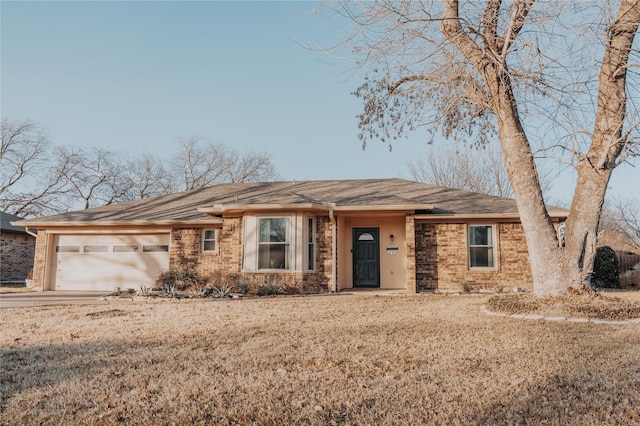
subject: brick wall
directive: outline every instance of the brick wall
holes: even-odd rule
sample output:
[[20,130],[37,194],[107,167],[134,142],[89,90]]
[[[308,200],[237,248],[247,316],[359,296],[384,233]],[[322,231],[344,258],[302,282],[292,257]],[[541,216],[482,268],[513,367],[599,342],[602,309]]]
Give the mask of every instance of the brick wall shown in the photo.
[[205,277],[209,283],[215,284],[247,282],[251,284],[268,283],[277,283],[291,287],[297,287],[302,291],[317,292],[328,291],[332,271],[331,260],[331,224],[328,217],[316,217],[316,272],[242,272],[242,218],[224,218],[222,229],[218,228],[218,253],[202,253],[201,247],[203,227],[173,228],[171,235],[171,244],[170,263],[171,267],[185,267],[192,268]]
[[205,228],[209,229],[216,229],[218,233],[218,251],[214,253],[203,253],[201,249],[203,228],[199,227],[179,228],[172,229],[171,236],[171,242],[170,263],[171,267],[185,267],[194,269],[213,283],[220,283],[229,277],[240,273],[242,260],[242,247],[241,243],[242,229],[242,218],[228,218],[224,220],[222,228]]
[[23,234],[7,232],[2,232],[0,235],[0,281],[24,281],[29,270],[33,269],[36,240],[33,236]]
[[518,287],[532,290],[532,280],[523,229],[519,223],[496,223],[496,245],[498,252],[498,264],[495,270],[470,270],[467,261],[467,223],[436,224],[432,223],[416,223],[416,278],[418,290],[434,289],[446,291],[460,291],[466,288],[471,290],[486,289],[497,290]]

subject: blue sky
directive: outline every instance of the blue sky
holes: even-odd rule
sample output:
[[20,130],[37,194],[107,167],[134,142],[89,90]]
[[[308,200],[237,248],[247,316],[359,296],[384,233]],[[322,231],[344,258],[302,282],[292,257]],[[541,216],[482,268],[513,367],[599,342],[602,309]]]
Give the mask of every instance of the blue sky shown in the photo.
[[[344,63],[300,45],[331,46],[343,38],[337,29],[341,23],[310,14],[316,2],[1,2],[1,116],[14,120],[32,119],[46,130],[55,144],[105,147],[125,156],[151,152],[166,158],[177,150],[177,138],[198,135],[241,151],[268,151],[283,179],[336,179],[393,177],[408,177],[406,161],[423,155],[430,147],[417,135],[395,143],[392,152],[383,143],[370,143],[364,153],[357,138],[357,116],[362,102],[351,94],[362,80]],[[625,165],[615,172],[610,191],[617,195],[640,194],[640,169]],[[569,201],[574,188],[571,175],[556,176],[551,199]]]

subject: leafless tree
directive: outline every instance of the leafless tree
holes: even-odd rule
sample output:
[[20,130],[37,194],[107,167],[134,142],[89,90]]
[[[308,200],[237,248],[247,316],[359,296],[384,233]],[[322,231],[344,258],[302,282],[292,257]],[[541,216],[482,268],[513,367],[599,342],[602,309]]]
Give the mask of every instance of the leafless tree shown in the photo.
[[63,191],[63,184],[59,176],[51,173],[48,165],[50,144],[47,136],[31,121],[13,122],[5,118],[1,122],[1,132],[2,138],[0,150],[0,209],[13,214],[25,217],[56,212],[55,200]]
[[54,168],[56,174],[61,176],[68,188],[67,197],[67,209],[72,208],[79,201],[83,209],[111,204],[125,200],[132,183],[124,177],[123,164],[112,152],[98,148],[87,150],[76,148],[59,147],[55,149],[56,164]]
[[[639,54],[633,43],[640,24],[640,0],[598,3],[514,1],[488,0],[484,2],[445,0],[441,1],[404,1],[346,2],[336,9],[353,23],[354,32],[348,36],[345,45],[353,47],[352,53],[370,73],[354,94],[364,100],[364,109],[358,118],[363,144],[375,138],[390,142],[408,131],[424,129],[428,138],[438,129],[447,137],[483,145],[497,130],[507,171],[517,203],[527,242],[534,284],[534,293],[539,296],[566,292],[569,287],[589,287],[595,254],[597,229],[606,190],[612,171],[621,161],[637,153],[638,133],[638,107],[628,108],[628,99],[634,104],[638,97],[637,85],[627,83],[628,78],[637,79],[638,75],[630,71],[630,56]],[[533,152],[570,156],[577,169],[578,178],[565,233],[565,247],[561,245],[545,206]]]
[[240,156],[237,152],[232,151],[229,158],[228,165],[225,175],[225,180],[234,183],[239,183],[253,181],[271,181],[277,179],[278,175],[272,162],[269,154],[265,152],[249,152]]
[[172,192],[172,183],[171,174],[160,159],[153,155],[147,153],[126,162],[126,167],[123,172],[122,179],[126,184],[127,192],[125,196],[126,200],[133,200],[168,194]]
[[433,149],[426,152],[426,157],[408,161],[408,172],[414,180],[441,186],[460,189],[502,197],[511,198],[513,194],[501,153],[495,149],[477,150],[466,148],[459,151],[454,147],[438,150]]
[[265,180],[272,180],[276,178],[277,174],[268,154],[264,153],[249,153],[241,156],[234,150],[222,144],[216,144],[198,137],[192,137],[180,140],[180,151],[172,162],[171,168],[178,179],[174,183],[174,189],[183,191],[203,188],[216,184],[228,182],[241,182]]
[[638,201],[630,197],[621,197],[611,200],[607,200],[602,216],[599,229],[599,242],[603,245],[607,245],[617,250],[629,250],[640,252],[640,210],[638,207]]

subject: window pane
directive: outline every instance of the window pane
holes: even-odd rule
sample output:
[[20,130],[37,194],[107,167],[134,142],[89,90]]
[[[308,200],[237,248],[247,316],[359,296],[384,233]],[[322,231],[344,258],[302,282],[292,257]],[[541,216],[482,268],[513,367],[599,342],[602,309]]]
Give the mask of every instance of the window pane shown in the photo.
[[307,265],[308,269],[312,271],[315,270],[315,264],[314,260],[315,256],[315,252],[314,254],[315,249],[313,244],[309,244],[308,247],[308,261]]
[[143,248],[143,252],[168,252],[168,245],[144,245]]
[[470,250],[470,267],[493,267],[493,248],[489,247],[471,247]]
[[80,252],[80,246],[56,246],[56,252],[69,253],[76,253]]
[[259,242],[287,242],[287,230],[289,222],[289,218],[264,218],[260,220],[260,227]]
[[374,241],[375,239],[373,235],[369,233],[366,232],[362,234],[358,237],[359,242],[360,241]]
[[214,240],[216,236],[215,234],[215,230],[205,230],[204,235],[204,239],[207,240]]
[[203,246],[203,250],[206,251],[215,251],[216,249],[215,244],[215,240],[210,240],[208,241],[204,241]]
[[491,226],[469,226],[470,241],[470,245],[492,245],[492,237]]
[[313,224],[314,226],[314,220],[313,218],[309,218],[308,221],[308,243],[313,243],[313,239],[315,230]]
[[108,252],[108,250],[109,246],[105,246],[107,245],[103,246],[84,246],[84,252],[88,253],[99,252]]
[[258,269],[288,269],[287,259],[288,259],[288,244],[263,244],[259,246],[258,265]]
[[138,246],[136,245],[117,245],[113,247],[113,252],[137,252],[138,250]]

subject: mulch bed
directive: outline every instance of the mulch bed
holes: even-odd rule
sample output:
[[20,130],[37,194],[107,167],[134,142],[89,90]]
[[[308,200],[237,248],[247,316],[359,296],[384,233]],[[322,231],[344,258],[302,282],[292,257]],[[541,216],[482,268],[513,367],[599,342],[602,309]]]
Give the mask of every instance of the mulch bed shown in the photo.
[[508,314],[536,314],[548,316],[582,317],[609,320],[623,320],[640,318],[640,303],[621,299],[610,295],[604,296],[598,292],[573,290],[563,295],[538,298],[531,294],[511,295],[500,295],[490,298],[486,304],[487,308],[492,311]]

